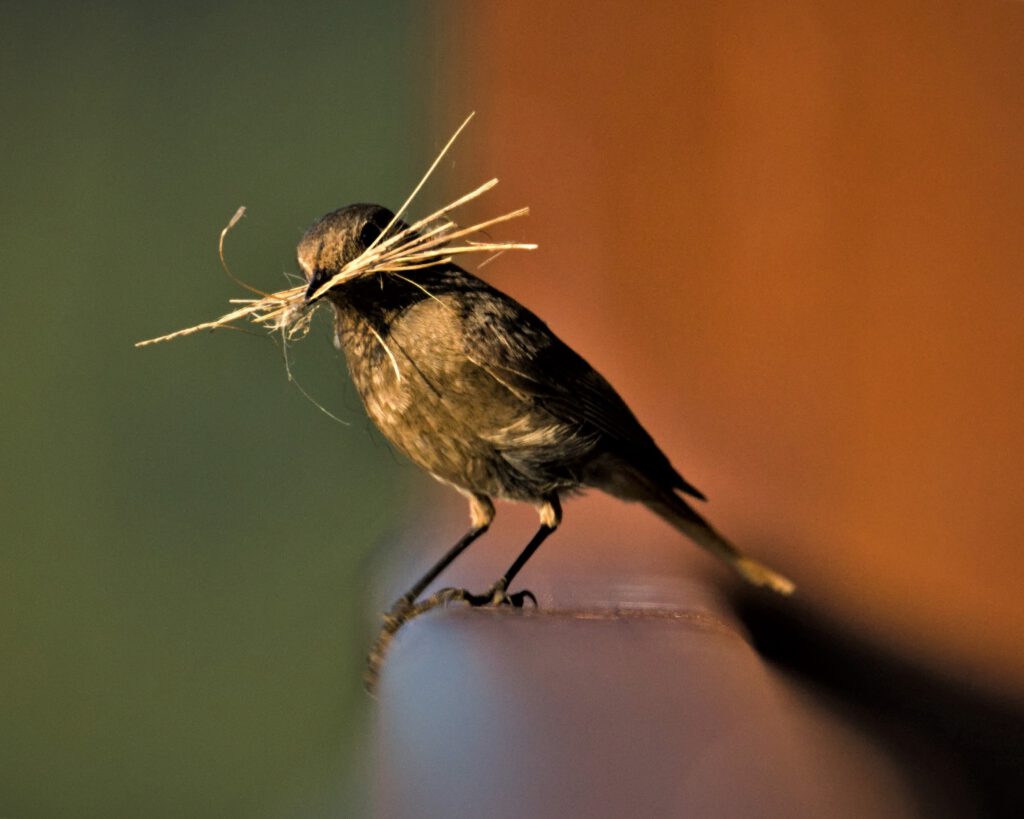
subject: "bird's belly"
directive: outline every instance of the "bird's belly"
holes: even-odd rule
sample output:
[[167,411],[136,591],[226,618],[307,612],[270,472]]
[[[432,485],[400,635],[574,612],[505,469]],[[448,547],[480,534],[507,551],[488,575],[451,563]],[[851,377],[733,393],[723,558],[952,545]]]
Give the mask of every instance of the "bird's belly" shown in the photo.
[[367,412],[386,438],[400,451],[439,480],[461,489],[500,498],[535,502],[556,491],[572,488],[575,482],[566,476],[552,451],[552,468],[546,468],[546,442],[537,434],[529,459],[523,459],[521,448],[510,447],[502,431],[528,425],[531,408],[481,372],[461,372],[452,377],[397,367],[388,362],[386,366],[366,367],[364,358],[359,372],[352,373]]

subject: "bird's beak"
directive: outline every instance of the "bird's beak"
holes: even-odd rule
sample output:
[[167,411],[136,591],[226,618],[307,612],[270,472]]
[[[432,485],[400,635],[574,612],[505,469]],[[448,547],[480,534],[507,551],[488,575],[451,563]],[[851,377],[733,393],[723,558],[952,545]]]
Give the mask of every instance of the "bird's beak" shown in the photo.
[[304,298],[308,303],[314,294],[329,278],[327,272],[322,269],[315,271],[309,283]]

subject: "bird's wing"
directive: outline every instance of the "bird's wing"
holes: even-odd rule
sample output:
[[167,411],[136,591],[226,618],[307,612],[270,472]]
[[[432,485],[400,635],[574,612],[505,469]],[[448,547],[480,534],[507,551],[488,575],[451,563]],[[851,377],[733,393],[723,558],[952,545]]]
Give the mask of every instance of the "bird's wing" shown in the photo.
[[555,336],[539,318],[497,291],[492,291],[490,298],[463,317],[464,341],[467,357],[517,397],[529,399],[564,424],[578,428],[583,434],[600,439],[603,445],[659,482],[676,488],[699,499],[705,496],[680,475],[608,381],[580,356]]

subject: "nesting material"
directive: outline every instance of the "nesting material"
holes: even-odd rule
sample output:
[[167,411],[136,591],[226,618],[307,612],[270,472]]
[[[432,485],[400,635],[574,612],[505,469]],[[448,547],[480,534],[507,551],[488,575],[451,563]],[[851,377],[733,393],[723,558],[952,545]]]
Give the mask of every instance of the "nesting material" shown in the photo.
[[[250,299],[232,299],[229,303],[243,305],[218,318],[135,344],[138,348],[183,337],[202,331],[235,326],[236,321],[247,320],[270,331],[280,333],[287,342],[300,338],[308,332],[313,313],[319,304],[318,298],[337,285],[355,278],[386,274],[401,276],[418,269],[451,262],[458,256],[469,254],[498,254],[508,250],[533,250],[536,244],[513,242],[477,241],[472,238],[497,225],[527,214],[529,208],[523,208],[462,228],[448,215],[492,189],[499,180],[493,179],[407,227],[401,227],[401,217],[473,115],[471,114],[445,146],[423,178],[378,238],[363,254],[351,261],[306,300],[306,284]],[[245,213],[241,207],[221,234],[221,245],[226,234]]]

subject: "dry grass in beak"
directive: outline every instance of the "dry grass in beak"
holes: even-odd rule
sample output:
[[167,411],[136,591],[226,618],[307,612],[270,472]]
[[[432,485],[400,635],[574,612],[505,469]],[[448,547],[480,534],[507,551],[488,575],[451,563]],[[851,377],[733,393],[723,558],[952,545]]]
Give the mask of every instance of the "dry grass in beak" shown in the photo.
[[[280,332],[286,341],[298,339],[308,332],[313,312],[319,304],[317,299],[333,287],[351,279],[385,273],[398,275],[426,267],[452,262],[455,257],[466,254],[495,254],[510,250],[533,250],[537,245],[514,242],[474,241],[471,237],[501,223],[526,215],[529,209],[524,208],[465,227],[460,227],[448,217],[451,212],[491,190],[499,180],[493,179],[400,231],[392,232],[402,215],[471,118],[472,113],[455,133],[390,223],[370,247],[312,294],[309,300],[305,298],[306,286],[302,285],[251,299],[233,299],[230,303],[243,305],[215,320],[205,322],[159,337],[137,342],[136,348],[172,340],[203,331],[233,326],[235,322],[246,319],[273,332]],[[245,213],[241,207],[220,235],[221,249],[225,235]]]

